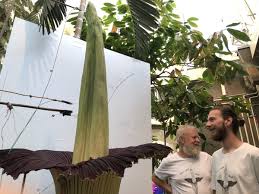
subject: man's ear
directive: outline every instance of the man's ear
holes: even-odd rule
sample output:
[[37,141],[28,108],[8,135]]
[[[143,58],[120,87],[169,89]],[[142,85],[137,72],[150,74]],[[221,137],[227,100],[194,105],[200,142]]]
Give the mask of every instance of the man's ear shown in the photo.
[[224,121],[225,125],[227,128],[231,128],[233,120],[233,118],[231,117],[227,117]]
[[185,137],[181,136],[179,138],[179,145],[183,145],[184,143],[184,138]]

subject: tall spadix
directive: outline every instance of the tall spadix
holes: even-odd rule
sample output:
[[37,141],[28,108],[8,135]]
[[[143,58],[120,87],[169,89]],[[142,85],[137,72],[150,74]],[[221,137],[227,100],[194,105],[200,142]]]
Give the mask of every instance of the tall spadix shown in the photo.
[[106,72],[104,50],[104,46],[102,34],[102,29],[100,21],[97,15],[96,10],[93,4],[89,1],[86,12],[88,25],[87,38],[87,46],[86,50],[85,61],[81,83],[81,86],[79,102],[79,108],[75,142],[73,156],[73,164],[88,160],[91,158],[97,158],[108,154],[109,144],[109,133],[108,110],[107,91]]
[[103,40],[101,24],[92,3],[89,3],[86,11],[86,15],[88,23],[87,38],[87,45],[84,68],[82,77],[76,135],[73,156],[71,152],[44,150],[33,151],[24,149],[0,150],[0,167],[4,169],[4,173],[11,175],[16,180],[20,174],[25,174],[42,169],[47,169],[51,171],[55,186],[56,194],[119,194],[121,179],[124,174],[124,170],[130,167],[141,158],[144,159],[156,156],[165,157],[172,150],[165,146],[151,143],[123,148],[108,149],[109,142],[107,90]]

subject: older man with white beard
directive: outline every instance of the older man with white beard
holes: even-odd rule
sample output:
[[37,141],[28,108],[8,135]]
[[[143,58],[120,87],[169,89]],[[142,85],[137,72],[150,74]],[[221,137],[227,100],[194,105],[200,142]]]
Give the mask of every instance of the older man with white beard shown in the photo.
[[198,134],[198,130],[194,126],[188,125],[184,125],[179,127],[176,134],[176,139],[179,146],[179,151],[175,153],[171,153],[164,159],[162,161],[159,167],[156,169],[152,178],[153,182],[164,189],[167,193],[178,194],[209,194],[212,192],[210,188],[211,174],[211,156],[205,152],[201,152],[200,142],[200,138]]

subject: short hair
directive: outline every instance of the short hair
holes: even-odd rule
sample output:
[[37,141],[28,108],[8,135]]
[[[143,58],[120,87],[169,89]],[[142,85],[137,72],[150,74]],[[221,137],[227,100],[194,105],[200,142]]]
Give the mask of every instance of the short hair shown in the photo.
[[179,141],[180,139],[188,129],[193,128],[197,130],[197,128],[196,127],[192,125],[187,124],[185,125],[180,125],[177,130],[176,133],[176,140],[178,145],[179,145]]
[[226,118],[230,117],[232,118],[232,122],[231,127],[234,134],[237,134],[239,129],[239,126],[243,126],[244,124],[244,120],[238,118],[238,117],[235,111],[234,112],[234,107],[232,105],[226,104],[220,104],[222,105],[218,105],[211,109],[214,110],[219,110],[221,112],[223,119],[228,119]]

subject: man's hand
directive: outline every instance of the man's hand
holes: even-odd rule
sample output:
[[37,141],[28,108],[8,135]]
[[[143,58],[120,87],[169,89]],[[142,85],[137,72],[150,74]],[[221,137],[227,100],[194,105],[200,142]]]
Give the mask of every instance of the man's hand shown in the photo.
[[162,188],[166,191],[167,194],[172,194],[172,190],[170,185],[166,183],[166,181],[161,180],[157,177],[154,175],[152,177],[152,181],[158,186]]

